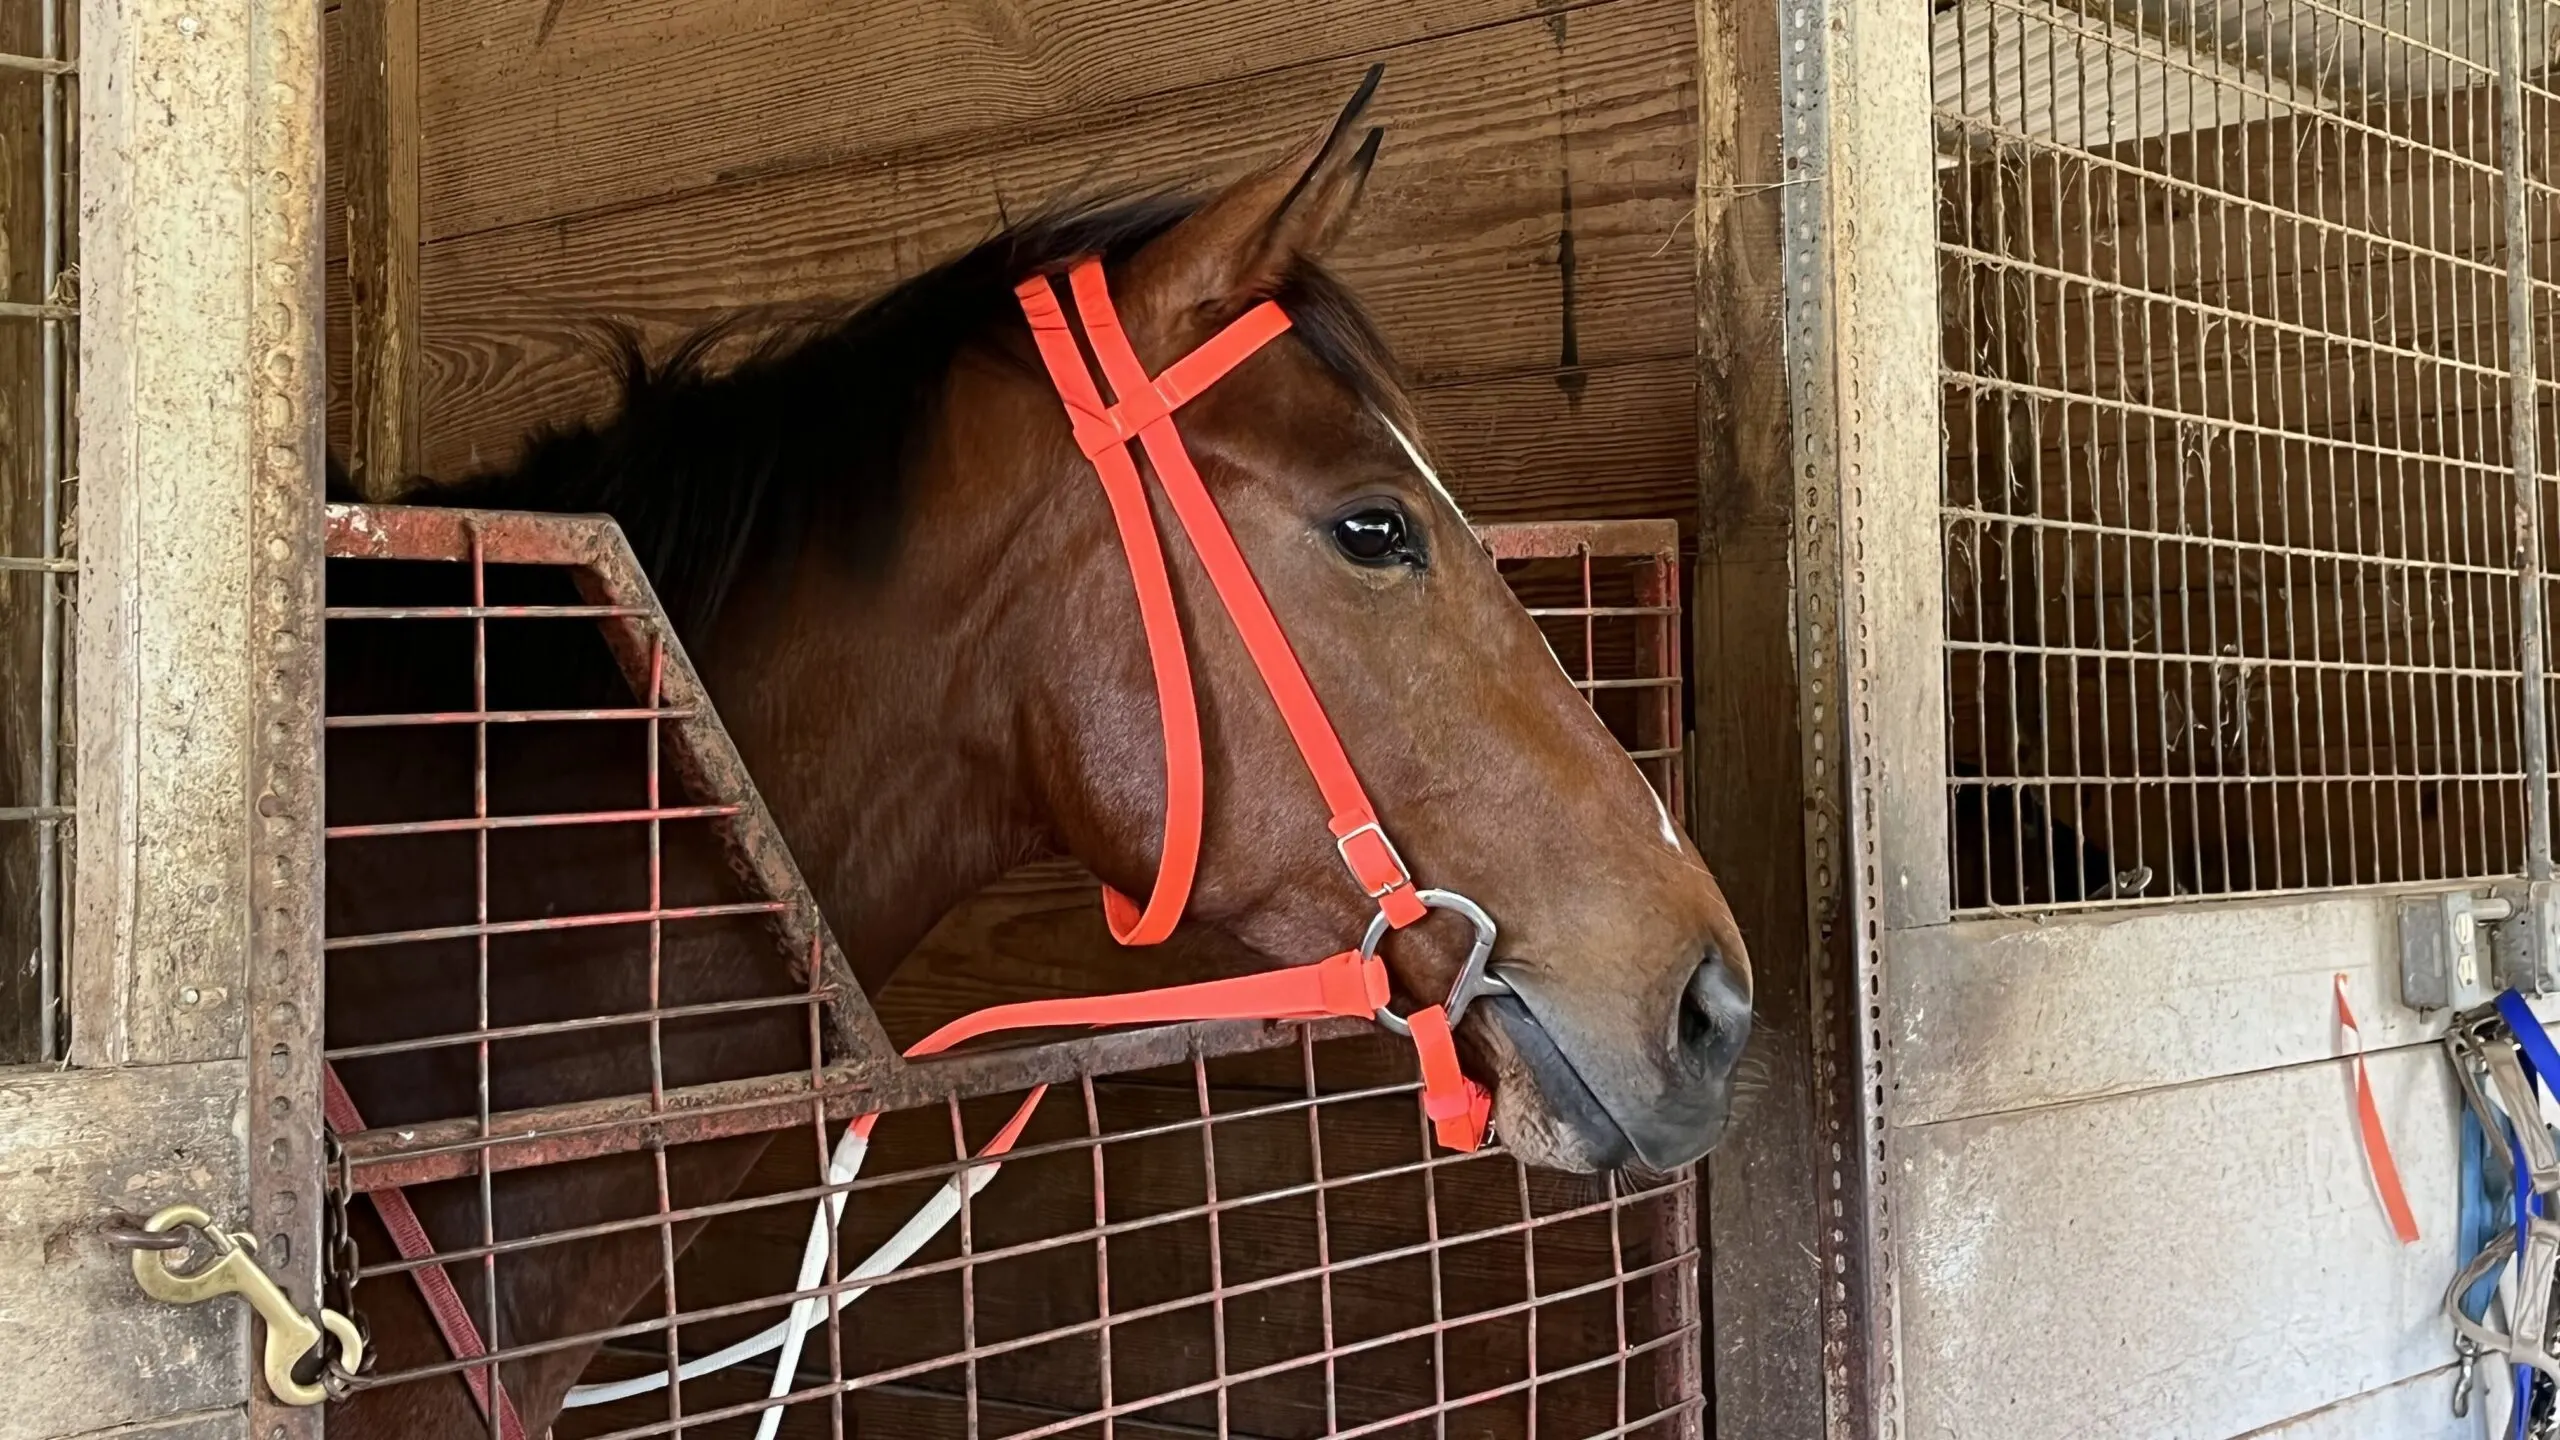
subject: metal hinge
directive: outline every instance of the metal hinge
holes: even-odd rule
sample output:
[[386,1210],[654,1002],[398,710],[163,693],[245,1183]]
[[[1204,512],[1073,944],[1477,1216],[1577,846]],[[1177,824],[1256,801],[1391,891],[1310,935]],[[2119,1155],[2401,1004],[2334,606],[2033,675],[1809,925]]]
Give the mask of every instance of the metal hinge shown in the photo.
[[[275,1398],[286,1405],[311,1406],[333,1397],[332,1379],[356,1374],[361,1369],[365,1343],[356,1324],[334,1311],[321,1308],[317,1323],[301,1313],[281,1287],[256,1263],[254,1236],[219,1229],[205,1210],[191,1205],[176,1205],[158,1212],[136,1230],[122,1229],[108,1236],[110,1243],[130,1250],[133,1274],[146,1295],[171,1304],[195,1304],[229,1293],[245,1298],[265,1324],[264,1377]],[[191,1246],[186,1236],[198,1237],[215,1257],[200,1269],[184,1272],[173,1266]],[[306,1384],[295,1371],[317,1354],[321,1357],[318,1377]],[[325,1340],[334,1340],[335,1348],[324,1351]]]
[[2415,1010],[2468,1009],[2489,1002],[2500,990],[2513,989],[2529,996],[2560,991],[2560,882],[2506,883],[2485,891],[2459,890],[2402,898],[2398,910],[2402,1002]]

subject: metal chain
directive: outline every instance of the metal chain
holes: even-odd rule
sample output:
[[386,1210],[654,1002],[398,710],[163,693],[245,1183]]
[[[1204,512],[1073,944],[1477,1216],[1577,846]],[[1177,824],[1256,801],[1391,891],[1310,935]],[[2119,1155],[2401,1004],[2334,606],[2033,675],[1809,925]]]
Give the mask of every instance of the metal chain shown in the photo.
[[365,1341],[360,1365],[351,1373],[340,1367],[334,1354],[325,1382],[338,1399],[366,1385],[377,1358],[367,1318],[356,1303],[361,1261],[351,1221],[350,1206],[354,1189],[351,1159],[333,1132],[323,1131],[324,1164],[331,1180],[324,1209],[324,1262],[322,1284],[330,1307],[349,1318]]

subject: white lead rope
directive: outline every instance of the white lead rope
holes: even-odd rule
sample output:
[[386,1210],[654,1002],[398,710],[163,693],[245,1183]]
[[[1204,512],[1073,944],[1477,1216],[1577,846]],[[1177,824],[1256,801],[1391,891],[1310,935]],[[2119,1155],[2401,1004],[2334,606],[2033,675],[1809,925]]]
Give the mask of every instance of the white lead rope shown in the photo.
[[[959,1214],[964,1199],[979,1194],[1001,1169],[1000,1162],[967,1167],[941,1186],[898,1231],[843,1277],[846,1282],[868,1282],[901,1267]],[[827,1297],[809,1294],[796,1302],[789,1317],[749,1338],[681,1365],[675,1375],[684,1382],[715,1373],[779,1348],[783,1352],[775,1367],[768,1396],[775,1399],[789,1392],[807,1335],[825,1321]],[[814,1214],[795,1290],[812,1290],[821,1283],[831,1239],[840,1221],[848,1193],[840,1188],[823,1198]],[[568,1392],[562,1408],[576,1408],[609,1403],[665,1388],[669,1375],[661,1369],[620,1381],[576,1386]],[[827,1184],[845,1186],[858,1176],[869,1144],[850,1124],[830,1159]],[[758,1440],[773,1440],[784,1406],[765,1408],[759,1421]],[[869,1284],[849,1285],[833,1296],[833,1308],[839,1312],[868,1292]]]

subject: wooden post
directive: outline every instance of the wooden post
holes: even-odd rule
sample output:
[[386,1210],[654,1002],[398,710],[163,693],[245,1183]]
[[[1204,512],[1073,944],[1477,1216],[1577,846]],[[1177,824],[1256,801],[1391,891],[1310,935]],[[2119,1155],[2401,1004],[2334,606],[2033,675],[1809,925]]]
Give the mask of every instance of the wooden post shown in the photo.
[[344,10],[348,93],[340,99],[343,124],[348,269],[353,347],[349,475],[360,493],[373,501],[392,500],[423,467],[419,422],[419,243],[417,0],[350,0]]
[[1733,906],[1753,962],[1755,1023],[1741,1077],[1746,1090],[1727,1138],[1708,1162],[1705,1195],[1709,1353],[1718,1435],[1756,1440],[1811,1440],[1823,1433],[1817,1212],[1820,1196],[1812,1104],[1797,660],[1791,638],[1791,437],[1780,287],[1781,163],[1778,142],[1777,9],[1759,0],[1699,0],[1700,144],[1697,172],[1699,548],[1693,587],[1695,779],[1689,802],[1694,836]]
[[[316,1437],[319,1411],[274,1407],[248,1380],[246,1319],[235,1304],[170,1309],[145,1298],[93,1229],[101,1215],[191,1201],[257,1234],[268,1269],[305,1308],[316,1300],[321,1209],[318,1082],[320,507],[323,420],[322,11],[308,0],[83,0],[78,71],[81,93],[77,850],[70,967],[71,1070],[16,1078],[0,1100],[0,1132],[34,1136],[37,1156],[75,1155],[87,1168],[38,1169],[67,1224],[30,1216],[15,1228],[52,1248],[49,1310],[86,1329],[0,1327],[0,1366],[37,1404],[12,1433],[58,1434],[205,1411],[205,1434]],[[113,1345],[83,1341],[112,1323],[128,1338]]]

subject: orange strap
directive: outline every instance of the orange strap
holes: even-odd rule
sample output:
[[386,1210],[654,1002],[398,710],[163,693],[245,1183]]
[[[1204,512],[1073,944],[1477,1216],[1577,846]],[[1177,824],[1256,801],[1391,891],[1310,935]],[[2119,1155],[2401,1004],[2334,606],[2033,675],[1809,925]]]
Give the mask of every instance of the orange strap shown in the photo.
[[1117,413],[1103,402],[1047,281],[1034,278],[1018,289],[1036,346],[1069,412],[1077,442],[1099,473],[1133,579],[1157,692],[1165,750],[1166,802],[1158,875],[1144,910],[1114,889],[1104,888],[1106,915],[1114,939],[1125,945],[1150,945],[1166,939],[1182,915],[1196,873],[1205,787],[1198,716],[1180,620],[1151,509],[1135,464],[1115,430]]
[[1480,1148],[1488,1132],[1492,1094],[1463,1073],[1455,1049],[1453,1035],[1444,1008],[1428,1005],[1405,1018],[1417,1049],[1423,1077],[1425,1110],[1443,1147],[1464,1153]]
[[1019,1002],[982,1009],[946,1024],[909,1051],[909,1055],[932,1054],[978,1036],[1004,1030],[1077,1025],[1097,1027],[1204,1020],[1306,1021],[1333,1017],[1369,1018],[1390,999],[1390,986],[1381,961],[1345,951],[1315,964],[1212,981],[1114,995]]
[[[1150,377],[1118,321],[1100,260],[1087,257],[1067,277],[1085,341],[1117,401],[1105,401],[1049,276],[1034,276],[1016,288],[1038,352],[1063,402],[1078,446],[1101,478],[1130,567],[1162,715],[1167,799],[1157,877],[1145,906],[1105,887],[1106,916],[1116,940],[1133,945],[1162,941],[1179,920],[1196,875],[1206,786],[1196,705],[1180,618],[1145,487],[1130,446],[1140,445],[1329,810],[1329,827],[1344,865],[1393,928],[1408,926],[1428,913],[1407,868],[1387,836],[1331,721],[1173,423],[1173,413],[1289,327],[1289,317],[1275,302],[1260,303],[1159,374]],[[1116,1024],[1215,1018],[1300,1019],[1373,1012],[1386,998],[1382,968],[1336,977],[1348,955],[1276,974],[1095,999],[1002,1006],[956,1021],[925,1043],[936,1048],[996,1029],[1058,1024]],[[1491,1102],[1484,1089],[1463,1076],[1445,1017],[1435,1009],[1410,1017],[1422,1062],[1426,1107],[1447,1146],[1469,1151],[1482,1145]],[[1354,990],[1375,999],[1366,1009],[1352,1007]]]
[[2346,974],[2340,973],[2334,977],[2335,1004],[2340,1025],[2353,1041],[2356,1101],[2362,1144],[2371,1177],[2399,1243],[2405,1246],[2419,1242],[2420,1232],[2381,1118],[2368,1071],[2359,1024],[2349,1002]]

